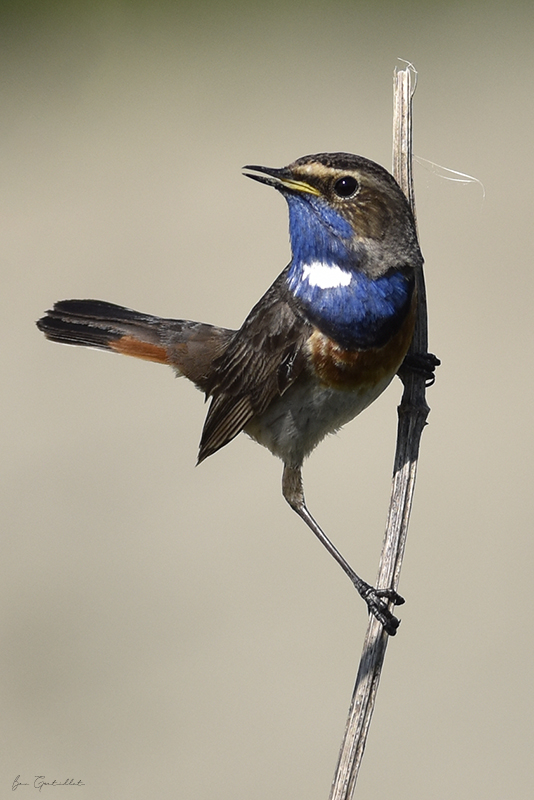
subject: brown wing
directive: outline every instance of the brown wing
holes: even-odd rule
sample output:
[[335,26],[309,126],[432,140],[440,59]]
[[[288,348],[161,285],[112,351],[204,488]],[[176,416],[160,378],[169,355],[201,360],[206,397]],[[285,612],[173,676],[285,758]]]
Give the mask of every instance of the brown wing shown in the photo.
[[304,345],[311,334],[313,328],[301,315],[286,287],[286,269],[252,310],[240,329],[233,336],[224,352],[213,364],[213,368],[205,393],[212,398],[202,434],[198,459],[199,463],[234,438],[254,415],[261,414],[275,397],[281,395],[296,379],[305,365]]

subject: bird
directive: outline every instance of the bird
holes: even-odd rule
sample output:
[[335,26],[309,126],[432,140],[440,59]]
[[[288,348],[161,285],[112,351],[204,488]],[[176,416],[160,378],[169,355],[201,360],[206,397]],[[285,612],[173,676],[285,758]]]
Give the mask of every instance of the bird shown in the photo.
[[404,363],[413,336],[417,305],[416,272],[423,264],[414,219],[406,197],[391,174],[379,164],[356,154],[337,152],[303,156],[282,169],[253,165],[243,167],[244,176],[276,189],[288,202],[291,260],[236,330],[184,319],[165,319],[100,300],[74,299],[57,302],[36,324],[48,339],[59,343],[87,346],[164,364],[194,383],[210,402],[201,436],[197,464],[202,462],[243,432],[283,461],[282,490],[283,496],[347,574],[369,609],[389,635],[395,635],[399,622],[390,608],[405,601],[393,588],[375,589],[355,572],[310,513],[305,500],[302,475],[303,462],[326,435],[336,432],[365,409],[385,390]]

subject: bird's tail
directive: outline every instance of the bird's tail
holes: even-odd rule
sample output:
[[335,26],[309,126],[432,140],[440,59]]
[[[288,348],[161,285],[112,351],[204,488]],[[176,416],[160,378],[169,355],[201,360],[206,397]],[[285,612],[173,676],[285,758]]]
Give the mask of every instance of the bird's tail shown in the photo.
[[124,307],[98,300],[65,300],[57,303],[37,322],[37,326],[48,339],[59,343],[97,348],[169,365],[203,389],[209,378],[212,362],[223,353],[234,331],[187,320],[173,320],[140,313]]

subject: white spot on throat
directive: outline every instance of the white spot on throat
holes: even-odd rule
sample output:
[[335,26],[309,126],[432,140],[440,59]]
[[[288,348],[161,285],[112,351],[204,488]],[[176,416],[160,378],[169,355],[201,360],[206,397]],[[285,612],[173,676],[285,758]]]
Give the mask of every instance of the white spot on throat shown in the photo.
[[334,288],[342,286],[348,286],[351,281],[352,276],[350,272],[342,269],[339,266],[322,262],[315,261],[308,264],[303,264],[302,280],[307,280],[310,286],[315,286],[323,289]]

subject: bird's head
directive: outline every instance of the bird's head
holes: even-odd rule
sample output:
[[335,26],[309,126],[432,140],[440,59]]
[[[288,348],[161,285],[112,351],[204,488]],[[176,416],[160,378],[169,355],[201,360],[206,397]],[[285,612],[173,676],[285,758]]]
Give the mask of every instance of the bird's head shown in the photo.
[[287,167],[276,169],[259,166],[245,166],[246,176],[278,189],[288,201],[290,218],[290,234],[294,263],[333,263],[342,268],[362,270],[371,277],[378,276],[399,265],[419,263],[421,259],[413,218],[405,196],[394,179],[383,167],[363,157],[344,153],[325,153],[301,157]]

